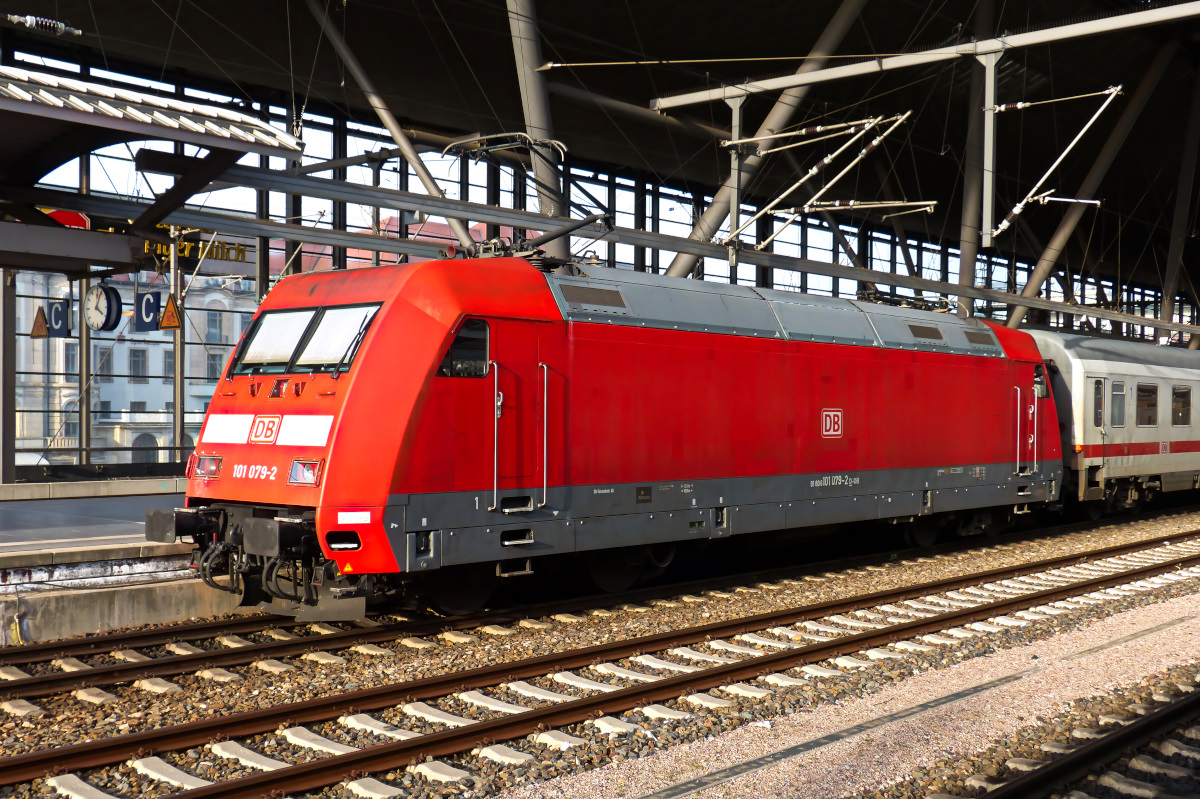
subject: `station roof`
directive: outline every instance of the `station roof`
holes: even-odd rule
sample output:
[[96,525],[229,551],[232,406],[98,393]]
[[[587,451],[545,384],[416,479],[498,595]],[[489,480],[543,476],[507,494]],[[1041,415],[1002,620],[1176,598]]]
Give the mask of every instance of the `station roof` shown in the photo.
[[[595,102],[597,95],[647,110],[656,97],[796,71],[841,3],[835,0],[782,4],[769,0],[720,3],[703,0],[599,4],[562,0],[537,4],[544,57],[563,66],[546,70],[556,136],[579,161],[616,165],[669,184],[710,191],[728,174],[729,157],[705,128],[727,129],[731,111],[719,101],[681,109],[671,114],[700,125],[672,125]],[[1063,100],[1000,117],[997,127],[997,219],[1028,191],[1096,110],[1103,98],[1066,99],[1122,84],[1125,90],[1046,184],[1062,197],[1073,197],[1132,91],[1161,47],[1176,39],[1180,46],[1098,191],[1104,206],[1087,215],[1064,266],[1075,272],[1090,268],[1148,284],[1161,280],[1179,171],[1182,140],[1193,92],[1199,23],[1188,21],[1013,50],[1000,63],[997,102]],[[161,79],[163,75],[251,102],[319,112],[342,108],[360,121],[377,124],[370,108],[302,1],[265,2],[128,0],[100,7],[82,0],[57,0],[55,18],[83,31],[81,36],[48,36],[2,21],[5,14],[47,13],[49,6],[21,0],[0,0],[0,24],[7,47]],[[351,0],[325,5],[393,111],[406,125],[452,137],[525,129],[505,3],[495,0]],[[957,242],[972,60],[963,59],[814,85],[800,102],[794,123],[837,122],[912,110],[912,116],[875,157],[897,197],[939,201],[934,214],[904,217],[909,232]],[[995,2],[992,25],[979,21],[980,0],[869,0],[836,51],[840,57],[884,56],[1171,4],[1086,0]],[[1061,218],[1065,206],[1052,203],[1025,211],[1025,224],[997,241],[995,253],[1035,258]],[[757,198],[769,198],[826,152],[819,145],[769,157],[762,174],[746,188]],[[881,172],[868,163],[843,182],[835,199],[883,199]],[[778,95],[752,95],[745,107],[745,128],[753,132]]]

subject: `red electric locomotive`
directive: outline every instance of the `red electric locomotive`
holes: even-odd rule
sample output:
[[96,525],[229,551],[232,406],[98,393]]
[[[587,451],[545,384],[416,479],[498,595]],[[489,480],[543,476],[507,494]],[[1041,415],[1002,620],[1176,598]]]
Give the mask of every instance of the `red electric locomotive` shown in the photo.
[[685,542],[845,522],[893,520],[918,537],[938,526],[974,533],[1058,497],[1063,465],[1056,412],[1039,351],[1028,334],[970,319],[884,305],[583,266],[558,275],[520,258],[495,257],[296,275],[273,288],[225,369],[188,466],[187,508],[147,514],[147,537],[162,541],[185,537],[197,542],[199,572],[215,586],[243,592],[244,600],[308,618],[357,618],[369,600],[415,594],[451,613],[477,606],[505,576],[528,574],[546,556],[579,552],[600,586],[619,590]]

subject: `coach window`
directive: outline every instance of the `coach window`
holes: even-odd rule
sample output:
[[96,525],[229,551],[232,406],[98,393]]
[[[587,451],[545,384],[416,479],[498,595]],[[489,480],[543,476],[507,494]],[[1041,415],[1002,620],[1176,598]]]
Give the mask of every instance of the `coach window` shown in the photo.
[[1190,426],[1190,387],[1174,386],[1172,392],[1172,424],[1175,426]]
[[1153,384],[1137,384],[1136,411],[1136,422],[1138,426],[1157,426],[1158,386]]
[[489,370],[489,350],[488,345],[489,329],[486,320],[470,319],[463,323],[438,370],[438,376],[453,377],[487,377]]
[[1101,378],[1094,381],[1094,426],[1098,428],[1103,426],[1104,412],[1104,382]]
[[1125,385],[1123,381],[1115,381],[1112,383],[1111,396],[1111,425],[1114,427],[1124,427],[1126,414],[1125,405]]

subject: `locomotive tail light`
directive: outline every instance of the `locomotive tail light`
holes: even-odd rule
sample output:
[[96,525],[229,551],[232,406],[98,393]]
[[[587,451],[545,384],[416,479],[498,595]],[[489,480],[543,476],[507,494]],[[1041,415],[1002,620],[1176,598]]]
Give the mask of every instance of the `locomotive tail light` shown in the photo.
[[193,476],[208,480],[219,478],[222,459],[220,457],[206,456],[200,456],[196,458],[194,467]]
[[315,461],[293,460],[291,467],[288,483],[295,485],[305,485],[316,486],[319,482],[323,461]]

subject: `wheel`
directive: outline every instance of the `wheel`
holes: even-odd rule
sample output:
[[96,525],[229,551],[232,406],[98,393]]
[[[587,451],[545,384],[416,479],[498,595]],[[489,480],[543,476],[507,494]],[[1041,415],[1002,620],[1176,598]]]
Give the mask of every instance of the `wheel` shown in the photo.
[[915,523],[909,525],[904,533],[905,541],[909,546],[920,547],[927,547],[931,546],[937,542],[939,534],[938,528],[930,524],[923,524]]
[[450,570],[445,574],[438,575],[423,586],[421,591],[427,604],[435,611],[445,616],[459,616],[474,613],[482,609],[495,591],[498,581],[494,564],[488,563],[461,567]]
[[609,593],[623,592],[633,587],[641,576],[644,568],[644,553],[638,548],[622,548],[610,550],[601,550],[587,554],[587,572],[589,577],[599,590]]

